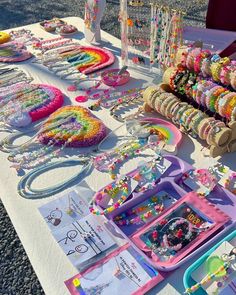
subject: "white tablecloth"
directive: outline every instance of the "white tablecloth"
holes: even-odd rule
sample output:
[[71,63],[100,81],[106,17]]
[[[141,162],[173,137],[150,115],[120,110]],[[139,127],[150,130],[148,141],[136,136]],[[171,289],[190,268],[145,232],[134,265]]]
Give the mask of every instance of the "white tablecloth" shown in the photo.
[[[20,179],[13,168],[10,168],[10,164],[7,159],[7,154],[0,153],[0,195],[6,209],[17,232],[42,286],[47,295],[65,295],[69,293],[63,282],[74,275],[78,272],[73,266],[57,244],[50,232],[45,222],[40,215],[37,208],[56,197],[38,200],[28,200],[19,196],[16,189],[17,184]],[[59,88],[68,96],[67,103],[70,101],[75,104],[74,98],[79,94],[66,91],[68,83],[62,80],[51,73],[43,66],[29,62],[20,63],[16,64],[27,72],[34,77],[34,83],[47,83],[55,86]],[[178,156],[196,167],[207,167],[209,164],[201,150],[202,146],[198,141],[184,135],[182,144],[180,145]],[[187,264],[174,272],[165,280],[153,289],[149,294],[183,294],[183,286],[182,279],[184,271],[194,260],[190,260]],[[74,168],[69,170],[63,169],[58,169],[53,172],[53,178],[46,174],[38,179],[37,184],[43,187],[44,185],[53,184],[55,180],[60,181],[69,174],[76,170]],[[105,181],[110,183],[110,179],[108,175],[101,175],[97,171],[93,171],[86,179],[89,184],[95,191],[103,186]],[[131,83],[127,84],[127,88],[142,87],[150,85],[152,78],[147,75],[135,72],[131,72],[133,78]],[[103,46],[109,49],[117,56],[120,52],[120,41],[103,31],[102,36],[105,43]],[[107,110],[100,110],[94,114],[102,119],[109,128],[114,129],[121,124],[112,118]],[[36,36],[52,39],[53,35],[42,30],[37,23],[26,27],[34,32]],[[235,154],[227,154],[222,157],[223,163],[227,165],[232,169],[236,170]],[[74,17],[64,19],[74,25],[81,31],[83,31],[83,23],[81,19]],[[126,168],[130,170],[135,167],[135,161],[130,161],[120,170],[124,172]],[[84,45],[83,34],[79,32],[78,36],[79,42]],[[114,66],[118,68],[118,59]],[[89,105],[91,101],[84,104]]]

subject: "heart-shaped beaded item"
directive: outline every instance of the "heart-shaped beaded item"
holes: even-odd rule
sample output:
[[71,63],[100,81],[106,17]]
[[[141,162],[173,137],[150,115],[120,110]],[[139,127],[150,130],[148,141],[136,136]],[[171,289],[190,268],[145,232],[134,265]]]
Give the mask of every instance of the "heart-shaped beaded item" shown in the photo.
[[[59,109],[50,116],[44,125],[44,131],[40,134],[38,138],[41,143],[46,144],[50,141],[52,143],[58,146],[65,145],[68,147],[86,147],[95,145],[99,143],[106,135],[106,128],[102,121],[93,116],[91,112],[87,109],[79,106],[66,106]],[[56,124],[56,122],[62,120],[63,124]]]
[[25,49],[24,44],[16,42],[7,42],[5,43],[0,45],[0,62],[18,62],[26,60],[32,57],[32,54]]
[[5,122],[12,126],[17,127],[23,127],[28,125],[32,122],[39,120],[49,115],[59,108],[63,105],[64,100],[62,92],[58,89],[49,85],[41,84],[35,84],[21,83],[14,86],[3,88],[0,94],[0,118]]

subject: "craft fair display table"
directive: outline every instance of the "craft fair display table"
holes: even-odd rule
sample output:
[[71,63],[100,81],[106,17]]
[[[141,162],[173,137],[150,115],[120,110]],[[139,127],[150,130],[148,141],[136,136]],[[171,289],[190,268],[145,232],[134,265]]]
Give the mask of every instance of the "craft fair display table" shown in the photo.
[[[20,178],[16,173],[7,159],[8,154],[0,153],[0,165],[1,169],[0,180],[0,196],[30,260],[44,290],[47,295],[65,295],[69,293],[63,281],[75,275],[78,271],[73,266],[57,244],[50,232],[45,222],[39,214],[38,207],[57,197],[55,196],[46,199],[32,200],[21,198],[17,192],[17,184]],[[78,94],[72,93],[67,91],[68,82],[62,80],[51,73],[44,67],[30,61],[16,64],[34,78],[34,82],[53,85],[61,90],[67,97],[66,101],[73,104],[77,104],[74,99]],[[207,168],[212,160],[205,157],[200,143],[196,140],[184,135],[183,140],[178,152],[178,156],[195,167],[200,168]],[[184,294],[184,289],[182,280],[184,272],[188,266],[192,264],[195,259],[202,255],[200,252],[195,258],[190,260],[179,269],[173,272],[168,274],[167,278],[154,288],[149,294]],[[68,169],[63,168],[54,170],[44,175],[37,180],[37,187],[43,187],[47,185],[51,185],[61,181],[76,171],[76,167]],[[118,57],[113,67],[118,69],[121,41],[105,32],[101,32],[103,41],[102,47],[109,49]],[[208,41],[213,44],[215,39],[215,48],[221,50],[236,39],[235,33],[225,33],[219,32],[220,38],[219,40],[215,31],[211,36],[210,31]],[[134,72],[130,69],[132,79],[126,88],[143,87],[151,85],[153,78],[147,73]],[[104,175],[94,170],[86,177],[87,183],[96,191],[110,181],[109,175]],[[106,126],[113,130],[121,124],[109,115],[109,111],[103,109],[94,113],[98,118],[102,119]],[[76,17],[72,17],[64,19],[69,23],[77,27],[79,31],[75,38],[82,44],[86,44],[83,38],[83,20]],[[31,30],[37,37],[52,38],[53,35],[42,30],[38,24],[33,24],[24,27]],[[233,170],[236,170],[235,154],[225,154],[222,158],[222,162]],[[136,159],[128,161],[127,165],[122,166],[121,172],[129,171],[135,168]],[[191,33],[192,40],[193,40],[194,29]],[[84,106],[91,104],[89,100]],[[200,38],[198,33],[196,39]]]

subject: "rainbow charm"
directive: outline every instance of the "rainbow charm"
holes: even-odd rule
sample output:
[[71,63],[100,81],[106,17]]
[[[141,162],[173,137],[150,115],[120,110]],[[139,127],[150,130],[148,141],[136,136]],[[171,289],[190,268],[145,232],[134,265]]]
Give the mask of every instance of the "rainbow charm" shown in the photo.
[[85,74],[89,74],[96,71],[106,67],[114,63],[115,59],[114,55],[108,50],[102,48],[90,46],[75,46],[72,50],[68,51],[68,50],[65,51],[60,53],[60,56],[65,59],[72,65],[76,67],[81,73]]
[[[100,120],[93,116],[89,110],[85,108],[77,106],[66,106],[61,108],[52,114],[48,119],[44,125],[44,130],[46,131],[41,132],[38,138],[41,143],[46,144],[50,142],[54,145],[60,146],[65,145],[68,147],[86,147],[95,145],[99,143],[106,135],[106,128],[104,124]],[[62,122],[58,125],[57,122]]]

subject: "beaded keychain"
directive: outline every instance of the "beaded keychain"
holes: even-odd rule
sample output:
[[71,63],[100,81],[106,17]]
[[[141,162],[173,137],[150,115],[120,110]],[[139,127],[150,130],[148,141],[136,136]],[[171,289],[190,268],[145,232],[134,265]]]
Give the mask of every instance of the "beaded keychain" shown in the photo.
[[208,168],[210,169],[200,169],[192,170],[188,172],[184,173],[180,181],[180,183],[182,186],[185,181],[187,186],[187,180],[190,179],[195,183],[197,184],[199,183],[204,188],[200,188],[198,192],[201,196],[208,196],[215,187],[217,183],[218,183],[217,178],[213,170],[214,169]]

